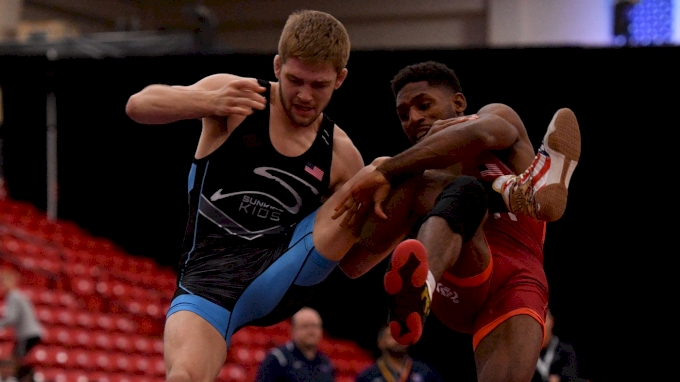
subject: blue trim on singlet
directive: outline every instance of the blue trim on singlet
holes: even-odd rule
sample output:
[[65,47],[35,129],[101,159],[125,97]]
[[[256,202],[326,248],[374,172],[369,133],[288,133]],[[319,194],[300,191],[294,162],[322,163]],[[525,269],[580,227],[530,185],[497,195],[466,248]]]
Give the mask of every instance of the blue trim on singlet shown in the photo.
[[[209,164],[209,159],[206,163],[202,179],[201,180],[201,187],[199,191],[199,195],[197,203],[196,212],[194,231],[193,233],[192,246],[191,250],[187,253],[187,258],[185,261],[185,265],[188,262],[196,246],[197,230],[198,221],[199,216],[198,216],[200,209],[201,197],[206,176]],[[189,177],[190,179],[190,185],[194,183],[196,170],[197,167],[195,163],[193,163],[191,168]],[[179,287],[188,293],[193,294],[193,293],[183,286],[180,278],[178,282],[178,287]],[[193,187],[192,185],[190,192]]]
[[206,320],[221,333],[225,333],[227,331],[227,327],[231,313],[226,309],[199,296],[191,294],[186,294],[175,297],[172,302],[172,304],[167,314],[166,319],[172,314],[179,311],[189,311],[194,312]]
[[191,168],[189,173],[188,186],[188,192],[191,192],[194,186],[196,170],[197,167],[195,163],[192,163]]
[[313,286],[325,280],[335,268],[339,262],[325,259],[314,247],[312,236],[312,231],[317,210],[305,218],[297,225],[290,241],[288,250],[267,269],[248,285],[234,306],[233,313],[196,295],[181,295],[174,299],[166,317],[175,312],[185,310],[191,311],[201,316],[222,333],[228,345],[235,329],[239,328],[272,312],[292,285],[305,286]]
[[326,259],[318,253],[313,244],[312,231],[318,209],[300,222],[296,227],[290,242],[288,250],[266,270],[254,280],[245,290],[234,306],[231,328],[237,328],[245,325],[249,322],[263,317],[272,312],[292,285],[307,286],[316,285],[325,279],[337,265],[338,261],[331,261]]

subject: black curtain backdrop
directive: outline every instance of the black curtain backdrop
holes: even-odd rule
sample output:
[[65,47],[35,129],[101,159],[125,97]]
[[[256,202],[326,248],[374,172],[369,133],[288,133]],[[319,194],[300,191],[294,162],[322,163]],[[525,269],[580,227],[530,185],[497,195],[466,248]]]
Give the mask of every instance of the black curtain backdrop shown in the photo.
[[[405,65],[432,59],[444,62],[458,72],[471,114],[487,103],[500,102],[512,106],[523,119],[536,148],[557,108],[570,107],[579,119],[582,137],[582,157],[571,183],[568,207],[561,221],[549,223],[545,247],[545,267],[550,285],[551,306],[556,318],[556,333],[576,347],[584,376],[595,380],[610,374],[612,367],[601,355],[608,347],[614,320],[627,329],[626,319],[633,312],[649,309],[641,297],[644,258],[661,252],[642,242],[645,230],[653,230],[653,220],[640,219],[641,213],[659,208],[665,198],[642,196],[655,189],[653,172],[658,146],[672,139],[670,134],[656,134],[671,128],[664,116],[668,109],[661,104],[672,98],[680,83],[677,66],[671,58],[680,51],[677,47],[648,48],[545,48],[351,52],[348,78],[335,95],[326,112],[351,136],[367,163],[380,155],[393,155],[407,146],[396,116],[389,81]],[[0,57],[0,84],[4,92],[5,122],[0,131],[4,144],[4,169],[11,197],[46,209],[46,177],[45,94],[53,90],[57,98],[59,218],[74,221],[94,235],[110,238],[131,254],[156,258],[160,264],[175,267],[185,224],[187,175],[200,131],[199,120],[160,126],[136,125],[123,111],[128,97],[151,83],[188,85],[211,73],[226,72],[274,81],[272,55],[227,54],[115,59],[64,59],[51,62],[41,57]],[[350,338],[371,349],[386,312],[381,280],[384,263],[362,278],[351,281],[338,271],[325,283],[313,305],[322,312],[329,335]]]

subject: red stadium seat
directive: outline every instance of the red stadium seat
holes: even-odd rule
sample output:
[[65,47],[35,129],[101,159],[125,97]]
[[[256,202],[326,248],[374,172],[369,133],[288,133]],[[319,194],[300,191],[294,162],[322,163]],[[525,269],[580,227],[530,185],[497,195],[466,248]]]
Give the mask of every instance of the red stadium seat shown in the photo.
[[73,332],[75,336],[75,346],[92,350],[92,349],[96,348],[94,337],[94,333],[87,330],[78,329]]
[[86,277],[80,277],[74,278],[71,282],[71,291],[76,297],[84,302],[85,308],[91,311],[100,311],[103,306],[103,300],[96,291],[94,279],[84,276]]
[[130,357],[132,365],[132,369],[134,373],[147,375],[148,374],[153,374],[154,372],[152,369],[153,365],[149,357],[141,355],[134,355]]
[[13,348],[14,346],[12,342],[3,342],[1,343],[0,344],[0,358],[3,359],[9,357],[12,353]]
[[55,309],[56,318],[58,323],[65,326],[72,327],[76,327],[78,324],[76,316],[71,310],[58,308],[59,309]]
[[243,366],[247,369],[258,366],[266,356],[266,350],[261,348],[254,348],[248,347],[241,346],[237,347],[233,347],[231,351],[233,361]]
[[228,364],[223,366],[217,378],[217,382],[246,382],[248,379],[248,374],[246,370],[243,366],[236,364]]
[[122,353],[112,353],[111,355],[114,365],[115,371],[122,373],[134,373],[135,369],[132,361],[132,357],[126,354]]
[[266,333],[260,331],[253,333],[253,345],[261,348],[268,349],[274,346],[274,344],[272,340],[272,337]]
[[112,373],[108,375],[108,381],[111,382],[132,382],[134,381],[134,377],[135,376],[124,373]]
[[94,369],[95,367],[93,356],[90,352],[84,349],[73,349],[69,351],[68,359],[65,366],[72,369]]
[[118,315],[111,316],[113,317],[115,330],[125,333],[132,334],[136,332],[138,328],[138,324],[134,321],[126,316]]
[[337,376],[335,380],[335,382],[355,382],[356,380],[356,375],[350,374],[342,374],[338,376]]
[[42,339],[42,343],[46,345],[53,345],[67,347],[72,347],[76,345],[76,337],[73,329],[68,327],[56,326],[49,326],[45,328],[44,335]]
[[149,358],[151,362],[151,375],[154,375],[160,377],[164,377],[165,375],[165,365],[164,360],[162,356],[158,356],[154,357],[149,357]]
[[355,373],[354,367],[348,359],[340,358],[332,358],[332,362],[339,374],[351,374]]
[[34,376],[35,382],[67,382],[67,374],[66,370],[62,368],[58,368],[46,367],[41,366],[36,368],[37,370],[35,371]]
[[88,381],[91,382],[111,382],[111,378],[110,377],[111,373],[97,372],[89,372],[88,374],[87,372]]
[[163,354],[164,350],[164,344],[162,339],[156,338],[152,340],[152,346],[156,353],[158,353]]
[[92,353],[94,360],[94,364],[96,369],[103,372],[107,372],[111,373],[116,371],[116,366],[112,358],[108,352],[102,351],[95,351]]
[[60,325],[57,320],[57,317],[55,313],[52,308],[48,307],[42,307],[38,306],[34,308],[37,317],[40,322],[46,325]]
[[45,367],[64,367],[67,363],[69,359],[69,354],[66,348],[54,346],[42,346],[36,346],[35,350],[30,352],[26,362],[32,365],[39,365]]
[[[2,327],[4,328],[0,328],[0,343],[7,341],[12,341],[15,339],[14,330],[12,327]],[[3,311],[1,314],[0,312],[0,317],[5,315]]]
[[246,327],[241,329],[234,333],[231,337],[230,347],[246,347],[250,346],[253,341],[253,337],[250,330]]
[[135,351],[132,340],[127,334],[117,333],[113,333],[112,338],[114,345],[114,350],[122,352],[129,354]]
[[350,362],[351,367],[356,374],[360,373],[367,368],[372,365],[373,361],[371,360],[351,359]]
[[108,332],[104,331],[97,331],[94,335],[94,343],[97,349],[105,351],[110,351],[114,350],[115,346],[114,341],[113,343],[112,337]]
[[110,315],[102,313],[93,313],[93,317],[97,330],[112,331],[116,330],[115,322],[114,318]]
[[85,308],[85,304],[81,304],[81,302],[75,298],[75,296],[67,291],[55,290],[58,305],[68,309],[76,309]]
[[65,370],[64,372],[66,379],[67,382],[90,382],[89,379],[89,375],[87,371],[83,370],[76,370],[70,369],[72,370]]
[[155,353],[156,351],[153,346],[151,339],[145,336],[135,335],[131,337],[134,350],[134,352],[142,354],[150,355],[151,353]]
[[78,326],[82,329],[92,330],[96,330],[98,328],[95,319],[94,315],[86,311],[78,311],[75,316],[76,322]]

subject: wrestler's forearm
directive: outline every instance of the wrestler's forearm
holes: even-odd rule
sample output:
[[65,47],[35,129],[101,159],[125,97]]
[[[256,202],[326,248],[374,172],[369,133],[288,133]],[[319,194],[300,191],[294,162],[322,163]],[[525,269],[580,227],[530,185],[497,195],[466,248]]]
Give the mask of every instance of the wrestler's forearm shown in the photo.
[[456,129],[445,129],[429,137],[403,152],[388,159],[378,166],[377,170],[383,173],[390,182],[414,175],[421,175],[425,170],[446,168],[460,162],[468,156],[482,151],[485,146],[484,141],[474,134],[470,134],[468,130]]
[[213,115],[214,94],[209,91],[162,85],[151,85],[140,92],[130,97],[126,106],[126,112],[130,118],[139,123],[146,124],[166,124],[182,120],[197,119],[208,116]]

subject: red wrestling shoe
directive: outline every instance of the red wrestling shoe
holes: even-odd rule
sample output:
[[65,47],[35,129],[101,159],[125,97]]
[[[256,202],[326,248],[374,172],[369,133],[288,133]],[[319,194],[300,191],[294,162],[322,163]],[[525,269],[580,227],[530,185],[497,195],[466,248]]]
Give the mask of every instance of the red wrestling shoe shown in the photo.
[[391,333],[394,339],[402,345],[411,345],[417,342],[422,334],[425,318],[429,314],[431,299],[431,291],[427,284],[428,272],[429,272],[426,248],[418,241],[411,238],[398,244],[392,254],[388,268],[384,277],[384,286],[388,296],[388,307],[389,311],[388,320]]
[[581,140],[578,122],[573,112],[567,108],[562,108],[555,113],[532,165],[522,175],[507,175],[497,178],[493,183],[494,190],[501,193],[509,211],[518,214],[526,215],[542,221],[551,222],[561,218],[566,208],[569,182],[579,160],[581,149]]

